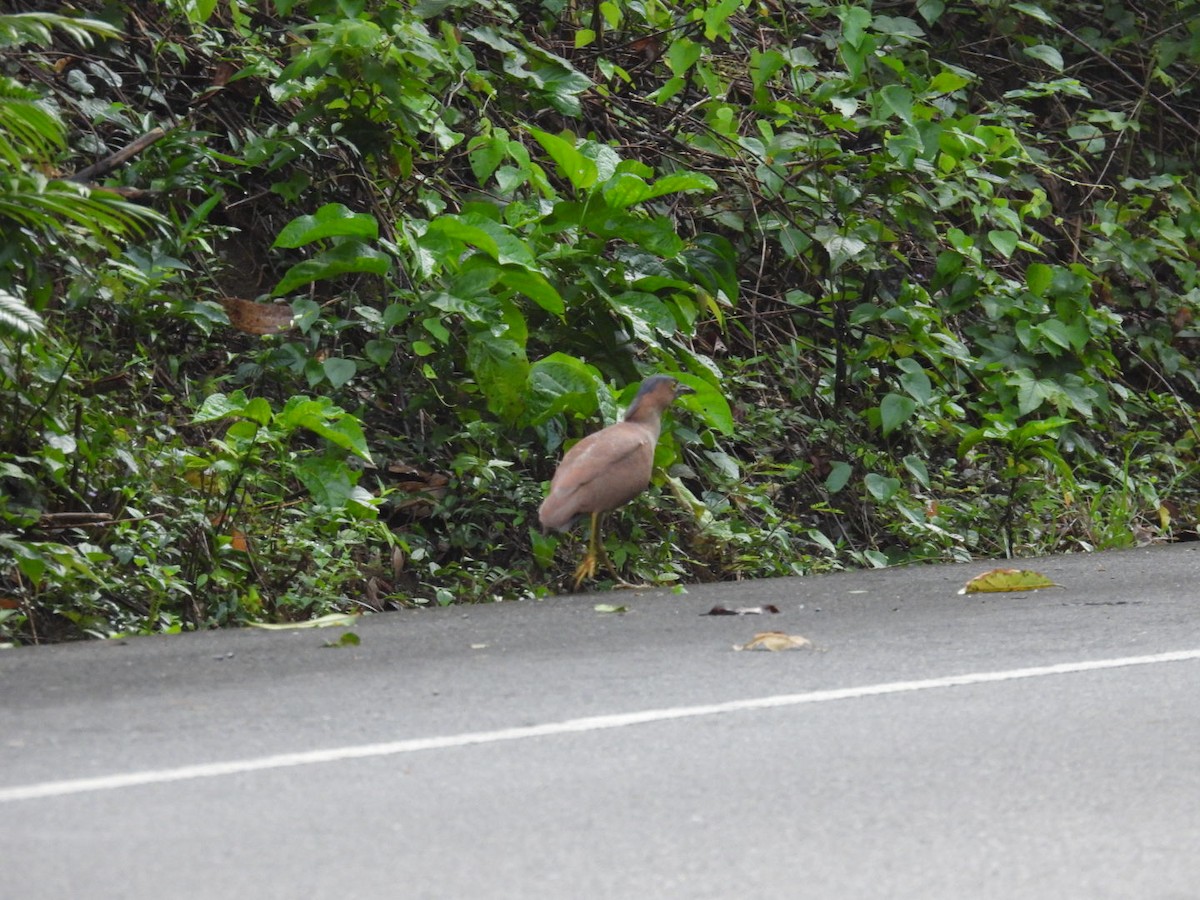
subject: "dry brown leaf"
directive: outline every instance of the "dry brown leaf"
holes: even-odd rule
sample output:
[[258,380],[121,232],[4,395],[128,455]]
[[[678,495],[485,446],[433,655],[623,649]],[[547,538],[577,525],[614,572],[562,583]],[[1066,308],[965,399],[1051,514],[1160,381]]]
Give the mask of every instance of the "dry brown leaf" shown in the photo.
[[261,335],[282,333],[292,328],[293,312],[290,306],[281,304],[262,303],[231,297],[222,297],[220,301],[232,326],[245,333]]

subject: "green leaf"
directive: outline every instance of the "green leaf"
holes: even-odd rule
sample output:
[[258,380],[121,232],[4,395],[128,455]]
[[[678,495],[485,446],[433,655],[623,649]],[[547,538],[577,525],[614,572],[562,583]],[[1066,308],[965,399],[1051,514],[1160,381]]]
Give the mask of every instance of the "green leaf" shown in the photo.
[[384,369],[393,357],[395,350],[395,343],[391,340],[374,339],[367,342],[364,348],[364,355],[380,369]]
[[360,423],[355,417],[347,413],[327,398],[314,399],[298,395],[289,399],[283,410],[275,418],[275,424],[288,433],[297,429],[303,428],[325,438],[336,446],[351,452],[367,461],[371,459]]
[[899,85],[892,84],[884,87],[880,92],[880,97],[885,108],[906,124],[913,125],[913,96],[911,91]]
[[1005,258],[1010,258],[1015,250],[1019,240],[1019,235],[1013,231],[1007,230],[990,230],[987,235],[989,243]]
[[1042,44],[1024,48],[1024,54],[1043,63],[1057,72],[1062,72],[1064,67],[1063,59],[1060,51],[1053,47],[1048,45]]
[[652,184],[647,199],[689,191],[714,191],[718,188],[716,182],[710,177],[701,173],[682,171],[670,174],[659,179]]
[[856,50],[861,49],[863,43],[866,36],[866,29],[870,27],[872,20],[870,9],[858,6],[840,6],[835,9],[835,13],[841,23],[844,40],[850,47]]
[[573,142],[561,137],[530,127],[530,132],[557,164],[564,175],[576,189],[583,190],[594,186],[598,177],[598,170],[595,163],[580,153]]
[[357,373],[357,367],[353,360],[337,357],[332,357],[325,360],[322,365],[326,378],[335,389],[341,387],[351,379]]
[[1026,269],[1025,276],[1026,284],[1030,292],[1039,298],[1043,298],[1047,290],[1052,284],[1054,277],[1054,269],[1050,266],[1043,263],[1033,262]]
[[904,457],[903,462],[904,466],[923,488],[928,490],[931,486],[928,470],[925,461],[920,457],[911,454]]
[[831,493],[837,493],[843,489],[849,481],[853,473],[853,469],[851,465],[843,461],[835,461],[830,464],[830,471],[825,480],[824,485],[827,490]]
[[381,276],[387,274],[391,264],[390,257],[380,251],[357,242],[349,242],[336,246],[312,259],[301,262],[291,267],[271,292],[275,296],[282,296],[314,281],[337,277],[352,273],[372,274]]
[[653,345],[658,342],[659,336],[668,337],[674,334],[677,328],[675,318],[665,303],[658,297],[650,293],[635,291],[627,291],[608,299],[613,310],[625,318],[631,325],[636,336],[645,343]]
[[614,209],[623,209],[640,202],[652,196],[651,188],[643,179],[632,174],[626,173],[618,173],[604,185],[602,192],[606,203]]
[[880,409],[882,431],[885,437],[905,422],[916,411],[916,402],[911,398],[900,394],[890,393],[884,397]]
[[496,260],[500,254],[500,248],[493,235],[478,225],[468,222],[456,215],[445,215],[432,220],[427,227],[426,235],[431,236],[440,235],[480,249]]
[[943,0],[917,0],[917,8],[918,12],[925,21],[930,24],[934,24],[941,16],[944,13],[945,7]]
[[268,401],[262,397],[258,397],[250,400],[239,413],[244,417],[253,421],[262,426],[268,425],[273,415],[273,411]]
[[684,373],[675,372],[671,375],[693,389],[694,393],[682,396],[676,403],[699,414],[707,425],[728,436],[734,434],[734,424],[732,411],[723,393],[706,380]]
[[482,331],[472,335],[467,346],[467,362],[487,402],[489,410],[508,422],[515,422],[525,411],[525,387],[528,381],[529,367],[524,347],[509,338],[495,335],[490,331]]
[[909,358],[897,360],[897,366],[904,372],[900,377],[900,383],[904,390],[919,404],[926,405],[932,402],[932,384],[926,372],[916,360]]
[[540,424],[560,413],[570,412],[581,418],[590,417],[598,408],[597,393],[602,383],[594,369],[575,357],[557,352],[531,365],[528,376],[529,416],[532,424]]
[[855,258],[868,248],[866,243],[858,237],[842,234],[834,226],[822,225],[814,229],[814,234],[824,247],[829,255],[831,271],[836,271],[843,264]]
[[298,479],[317,503],[332,509],[340,509],[346,506],[354,494],[354,483],[357,479],[357,473],[352,473],[344,460],[326,456],[303,458],[294,464],[293,471]]
[[864,485],[871,496],[879,502],[886,502],[892,499],[901,487],[901,483],[897,478],[883,476],[876,473],[868,473],[864,479]]
[[198,423],[210,422],[241,415],[247,404],[245,393],[239,390],[228,396],[222,393],[214,393],[206,398],[198,411],[193,415],[192,423]]
[[681,79],[701,57],[703,51],[701,45],[685,37],[679,37],[672,41],[666,54],[667,63],[673,75]]
[[956,91],[970,84],[973,79],[956,71],[944,70],[936,75],[930,82],[930,90],[935,93],[946,94]]
[[507,286],[527,296],[543,309],[552,314],[559,316],[563,315],[565,308],[564,300],[557,290],[541,272],[508,266],[500,271],[500,281]]
[[285,226],[274,242],[273,247],[296,248],[317,240],[333,237],[350,237],[365,240],[375,240],[378,236],[378,223],[372,215],[353,212],[340,203],[332,203],[321,207],[315,214],[300,216]]
[[1056,24],[1055,20],[1041,7],[1031,3],[1021,2],[1010,3],[1010,8],[1029,16],[1045,24],[1054,26]]

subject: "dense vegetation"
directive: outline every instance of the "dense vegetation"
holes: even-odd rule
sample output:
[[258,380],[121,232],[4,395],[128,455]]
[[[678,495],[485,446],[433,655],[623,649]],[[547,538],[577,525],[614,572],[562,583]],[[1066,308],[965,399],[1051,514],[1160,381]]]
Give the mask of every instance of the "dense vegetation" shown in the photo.
[[331,612],[536,596],[566,583],[581,541],[538,533],[535,510],[564,443],[615,418],[645,374],[672,372],[698,391],[676,410],[660,447],[657,484],[606,534],[610,557],[632,577],[667,583],[1117,546],[1185,536],[1197,512],[1196,370],[1200,2],[778,2],[774,0],[543,0],[274,0],[82,0],[65,17],[19,2],[0,28],[0,641],[33,641],[301,618]]

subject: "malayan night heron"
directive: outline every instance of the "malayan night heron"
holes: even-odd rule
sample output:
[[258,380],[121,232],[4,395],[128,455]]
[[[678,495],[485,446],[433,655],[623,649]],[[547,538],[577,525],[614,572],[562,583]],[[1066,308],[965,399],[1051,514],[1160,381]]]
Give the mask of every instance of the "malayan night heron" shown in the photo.
[[[591,525],[587,554],[576,570],[574,588],[578,590],[584,579],[594,576],[598,557],[612,573],[612,568],[600,539],[601,521],[606,513],[628,502],[648,487],[652,474],[655,448],[660,434],[662,414],[678,396],[695,391],[671,376],[654,375],[643,381],[623,420],[583,438],[565,454],[551,481],[549,493],[539,509],[539,518],[544,531],[566,531],[579,516],[590,515]],[[614,578],[624,585],[623,580],[613,572]]]

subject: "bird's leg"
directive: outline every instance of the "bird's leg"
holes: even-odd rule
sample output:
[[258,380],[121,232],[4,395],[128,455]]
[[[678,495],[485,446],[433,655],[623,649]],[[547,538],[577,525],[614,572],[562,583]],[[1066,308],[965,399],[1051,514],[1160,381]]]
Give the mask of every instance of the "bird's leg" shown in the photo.
[[605,568],[612,577],[616,583],[615,587],[624,588],[636,588],[637,586],[628,582],[617,572],[610,559],[605,548],[603,540],[598,537],[596,543],[596,549],[600,560],[603,564]]
[[[585,579],[593,577],[596,570],[598,537],[600,529],[600,522],[601,514],[594,511],[591,515],[591,525],[587,551],[583,560],[577,568],[575,573],[574,590],[578,591]],[[607,562],[607,555],[604,556]]]

